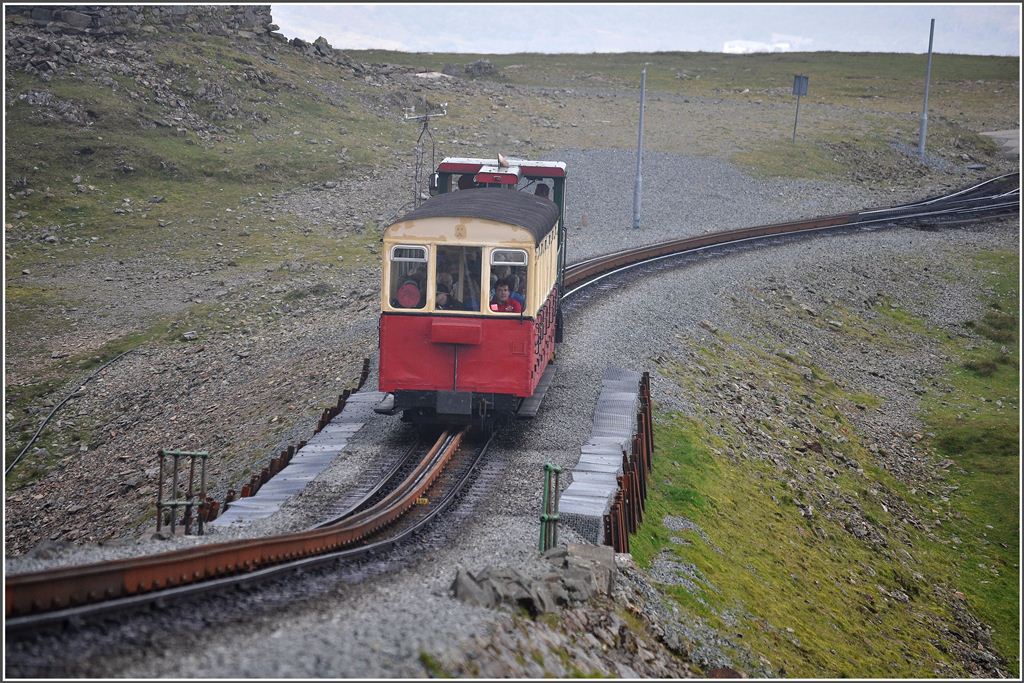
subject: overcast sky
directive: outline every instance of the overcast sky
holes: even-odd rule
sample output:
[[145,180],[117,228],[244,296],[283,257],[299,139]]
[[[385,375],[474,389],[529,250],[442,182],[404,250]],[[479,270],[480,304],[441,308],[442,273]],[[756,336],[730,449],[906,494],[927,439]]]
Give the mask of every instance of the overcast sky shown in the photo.
[[312,41],[321,35],[338,49],[385,49],[413,52],[442,52],[499,54],[521,52],[559,53],[685,51],[728,52],[776,51],[927,52],[930,19],[936,19],[934,46],[935,52],[1020,56],[1022,12],[1017,4],[872,5],[864,4],[827,5],[767,4],[727,5],[651,4],[376,4],[272,4],[273,17],[284,35]]

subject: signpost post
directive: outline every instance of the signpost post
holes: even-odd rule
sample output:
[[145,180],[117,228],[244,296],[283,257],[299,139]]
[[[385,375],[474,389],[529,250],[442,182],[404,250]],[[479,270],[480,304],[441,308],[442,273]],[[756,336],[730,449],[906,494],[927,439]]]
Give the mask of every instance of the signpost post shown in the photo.
[[935,20],[931,19],[930,28],[929,43],[923,106],[920,121],[919,144],[919,157],[922,162],[925,160],[925,147],[927,131],[929,86],[932,62],[932,52]]
[[635,180],[633,210],[633,229],[640,229],[641,192],[642,187],[643,132],[644,122],[645,85],[646,83],[646,63],[642,71],[640,98],[639,121],[636,175]]
[[800,97],[807,95],[808,87],[808,76],[802,75],[794,75],[793,93],[797,98],[796,115],[795,117],[792,141],[795,145],[797,125],[799,113]]

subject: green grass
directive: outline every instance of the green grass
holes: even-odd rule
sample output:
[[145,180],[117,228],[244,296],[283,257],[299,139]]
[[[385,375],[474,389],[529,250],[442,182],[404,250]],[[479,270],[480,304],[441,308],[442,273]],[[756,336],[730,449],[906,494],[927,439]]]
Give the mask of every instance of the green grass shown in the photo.
[[[907,571],[895,562],[877,557],[877,552],[822,516],[811,521],[802,517],[785,485],[772,469],[755,461],[735,462],[715,455],[707,445],[721,445],[695,421],[677,416],[663,420],[657,432],[659,453],[654,475],[659,484],[651,497],[645,522],[630,546],[639,564],[647,567],[662,550],[682,561],[694,563],[715,588],[692,596],[679,586],[667,590],[680,606],[718,627],[742,634],[742,641],[768,657],[777,675],[804,677],[925,677],[935,675],[934,663],[949,662],[949,657],[933,644],[934,637],[920,610],[949,619],[943,606],[922,593],[909,606],[884,597],[879,587],[891,593],[902,588],[898,577]],[[696,532],[674,532],[690,541],[690,545],[675,545],[660,521],[665,514],[684,515],[702,527],[723,554],[713,551]],[[726,609],[743,615],[730,627],[720,616]],[[814,527],[822,528],[826,538],[819,538]]]
[[[810,75],[808,102],[825,101],[910,112],[920,105],[920,85],[927,58],[922,55],[879,53],[844,53],[828,52],[743,55],[674,52],[595,54],[586,55],[523,53],[499,55],[430,53],[415,54],[376,50],[348,51],[356,59],[364,62],[401,64],[440,71],[446,63],[466,64],[486,57],[499,69],[501,77],[511,82],[533,85],[564,84],[567,80],[578,85],[637,87],[642,66],[647,66],[647,87],[650,93],[677,93],[742,99],[744,89],[756,94],[773,94],[790,102],[794,73]],[[996,100],[1015,106],[1019,57],[986,57],[937,53],[933,57],[930,107],[939,116],[957,116],[968,107],[980,113],[985,102]],[[959,100],[948,96],[952,90],[969,87],[980,101]]]
[[[138,264],[140,259],[163,260],[198,271],[223,270],[225,279],[248,275],[284,284],[287,295],[247,304],[247,313],[273,320],[275,305],[328,296],[331,284],[290,285],[282,264],[296,261],[348,271],[377,261],[375,229],[351,235],[328,225],[310,226],[295,216],[278,214],[273,222],[265,212],[275,193],[357,173],[389,156],[380,153],[416,135],[412,128],[382,117],[366,105],[374,89],[358,81],[345,84],[345,97],[332,98],[317,86],[338,80],[332,68],[294,53],[276,63],[244,54],[227,39],[190,34],[153,42],[151,48],[174,93],[221,129],[205,139],[163,124],[170,111],[150,101],[152,88],[129,77],[114,76],[111,86],[96,85],[88,65],[45,83],[21,72],[11,74],[6,86],[12,98],[6,118],[8,216],[24,210],[27,214],[8,229],[6,323],[16,334],[17,353],[48,357],[53,338],[66,330],[61,307],[90,310],[95,292],[77,287],[79,265]],[[174,314],[123,321],[119,337],[82,353],[50,361],[23,386],[9,386],[5,410],[19,417],[53,392],[125,350],[142,346],[181,343],[181,332],[195,328],[203,337],[243,326],[220,303],[184,304]],[[46,92],[87,115],[89,125],[40,119],[39,110],[18,98],[32,91]],[[234,119],[212,118],[221,96],[206,101],[194,95],[201,82],[217,84],[234,97],[239,108]],[[46,463],[26,462],[6,486],[22,486],[46,470]],[[29,420],[22,420],[7,442],[7,456],[26,440]],[[68,446],[46,429],[38,445],[63,453]],[[266,76],[266,83],[245,78],[255,66]],[[44,244],[40,238],[49,233],[59,236],[59,244]],[[34,278],[56,275],[45,287]],[[24,178],[28,190],[14,180]]]
[[[7,177],[27,179],[33,195],[10,199],[11,211],[26,210],[34,224],[84,222],[91,234],[111,239],[131,230],[137,239],[157,246],[174,241],[175,231],[159,229],[156,222],[192,219],[199,224],[224,217],[224,207],[236,205],[242,198],[277,192],[354,173],[372,163],[379,165],[382,150],[404,144],[416,132],[399,121],[381,117],[364,104],[369,87],[358,82],[345,86],[350,99],[331,99],[315,85],[337,79],[324,65],[297,57],[276,64],[241,54],[226,40],[210,36],[188,35],[181,40],[156,43],[153,52],[182,98],[191,100],[196,111],[207,113],[204,102],[193,94],[200,78],[220,84],[235,97],[239,110],[236,119],[212,121],[227,131],[203,140],[190,130],[181,135],[175,128],[150,123],[168,115],[143,99],[151,94],[146,87],[122,76],[115,80],[116,91],[70,75],[43,83],[23,73],[13,74],[7,85],[15,99],[7,115]],[[43,90],[92,113],[91,125],[81,126],[38,119],[34,108],[16,98],[32,90]],[[50,254],[44,246],[18,247],[16,266],[23,267]],[[241,78],[253,62],[271,81],[266,84]],[[112,213],[124,197],[132,197],[136,213],[124,215]],[[75,175],[96,189],[79,193],[71,182]],[[77,249],[61,253],[62,259],[95,256]],[[145,204],[154,194],[166,198],[161,204]],[[130,98],[128,92],[139,92],[143,97]],[[52,197],[44,197],[43,188],[49,188]],[[259,216],[247,220],[259,224]],[[52,135],[55,126],[62,134]]]
[[783,135],[777,139],[763,143],[748,151],[736,154],[733,158],[736,162],[752,170],[755,175],[762,177],[798,177],[803,178],[832,177],[841,173],[844,167],[834,159],[827,150],[819,145],[799,139],[796,144]]
[[[510,80],[527,83],[543,83],[565,74],[601,75],[608,79],[622,79],[631,84],[642,66],[648,63],[648,88],[660,89],[678,86],[678,81],[704,81],[700,85],[718,86],[732,82],[738,87],[755,87],[759,84],[776,83],[790,91],[794,73],[821,73],[821,86],[829,93],[850,93],[853,97],[882,90],[881,84],[921,78],[925,58],[920,55],[877,53],[798,52],[750,55],[733,55],[714,53],[657,52],[653,53],[561,54],[526,53],[500,54],[436,53],[410,53],[381,50],[348,50],[348,54],[363,62],[400,64],[438,70],[448,63],[466,64],[481,59],[488,59]],[[1014,57],[996,58],[963,55],[935,54],[933,60],[933,82],[983,79],[988,81],[1011,82],[1016,80],[1018,59]],[[686,77],[679,79],[675,71],[683,67]],[[537,68],[544,65],[558,68],[546,70]],[[899,89],[892,89],[891,94],[900,94]],[[513,65],[523,66],[509,69]]]
[[[967,350],[964,340],[950,345],[952,354],[964,360],[948,369],[954,391],[949,400],[931,399],[926,402],[924,417],[934,435],[932,442],[938,452],[956,463],[949,471],[949,480],[960,488],[951,496],[951,504],[963,514],[949,523],[949,532],[959,538],[958,584],[979,617],[993,627],[993,640],[1001,654],[1019,671],[1019,516],[1020,512],[1019,371],[1019,340],[1017,336],[1019,263],[1016,253],[992,252],[975,257],[978,265],[987,275],[993,296],[974,329],[989,339],[979,349]],[[1007,354],[1000,349],[1008,345]]]
[[421,651],[419,655],[419,659],[425,670],[428,678],[453,678],[432,655],[425,651]]
[[[529,154],[531,148],[563,147],[568,134],[576,147],[635,148],[636,94],[641,69],[647,64],[648,104],[645,145],[659,151],[726,158],[758,176],[857,181],[883,185],[917,183],[921,168],[891,146],[892,142],[915,144],[924,59],[921,55],[828,52],[757,55],[730,55],[706,53],[639,53],[575,55],[526,53],[508,55],[414,54],[379,51],[351,51],[352,57],[368,63],[394,63],[426,70],[440,70],[449,62],[461,65],[486,57],[499,70],[494,80],[529,87],[614,90],[617,99],[587,101],[529,94],[502,102],[496,111],[479,98],[464,99],[449,108],[449,118],[438,120],[438,131],[447,123],[472,124],[478,132],[501,146],[510,129],[533,142],[515,153]],[[933,66],[929,149],[957,164],[961,152],[981,160],[993,156],[996,146],[977,132],[1015,126],[1019,110],[1017,83],[1019,59],[936,54]],[[795,72],[810,75],[810,94],[803,98],[796,145],[791,142],[795,100],[790,93]],[[705,103],[737,109],[744,115],[729,117],[703,116]],[[685,116],[695,133],[680,136],[677,121]],[[596,120],[606,124],[598,129],[569,122]],[[549,130],[544,120],[562,124]]]
[[[686,613],[728,633],[739,633],[747,647],[768,657],[779,676],[846,677],[925,677],[966,675],[967,671],[953,655],[959,626],[951,602],[959,590],[972,614],[992,628],[992,642],[1013,675],[1018,673],[1019,613],[1019,340],[1006,338],[1018,319],[1018,259],[1012,251],[977,254],[971,267],[988,274],[990,298],[978,312],[974,328],[988,335],[981,340],[953,336],[885,300],[878,305],[881,314],[859,323],[878,333],[881,348],[913,348],[921,336],[943,345],[952,361],[938,384],[952,384],[953,392],[927,392],[922,405],[926,443],[934,447],[938,481],[923,485],[901,481],[879,465],[845,415],[854,407],[881,408],[879,397],[846,390],[805,358],[763,351],[755,344],[722,335],[712,348],[698,349],[699,364],[714,376],[729,375],[771,390],[787,413],[796,412],[811,422],[816,434],[792,429],[785,418],[757,422],[757,427],[796,446],[813,437],[825,454],[841,454],[848,467],[808,450],[786,455],[792,469],[777,469],[733,422],[707,415],[708,425],[688,416],[664,415],[658,418],[658,449],[644,524],[630,542],[638,564],[648,566],[661,554],[696,565],[706,579],[693,594],[681,585],[662,586],[664,593]],[[699,391],[692,364],[661,363],[660,371],[690,391]],[[693,531],[671,532],[661,524],[666,515],[682,515],[698,524],[712,544]],[[860,540],[838,521],[854,511],[874,534]],[[893,504],[922,522],[912,526],[893,513]],[[816,512],[805,518],[796,502],[815,504]],[[726,610],[741,615],[735,625],[722,617]],[[954,462],[945,474],[938,466],[944,458]],[[673,535],[685,538],[686,544],[672,543]],[[948,496],[932,492],[938,484]]]

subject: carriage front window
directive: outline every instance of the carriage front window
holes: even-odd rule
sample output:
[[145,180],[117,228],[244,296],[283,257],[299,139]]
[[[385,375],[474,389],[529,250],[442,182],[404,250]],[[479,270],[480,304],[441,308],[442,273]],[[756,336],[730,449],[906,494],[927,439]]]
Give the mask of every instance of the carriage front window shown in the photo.
[[427,247],[414,245],[397,245],[391,248],[390,258],[391,264],[389,290],[389,303],[394,308],[417,309],[425,307],[426,301],[427,267]]
[[435,309],[442,310],[480,311],[481,303],[481,248],[462,246],[437,246],[437,253],[435,285]]
[[490,310],[501,312],[522,312],[526,307],[527,285],[527,252],[519,249],[496,249],[491,252],[490,264],[491,282]]

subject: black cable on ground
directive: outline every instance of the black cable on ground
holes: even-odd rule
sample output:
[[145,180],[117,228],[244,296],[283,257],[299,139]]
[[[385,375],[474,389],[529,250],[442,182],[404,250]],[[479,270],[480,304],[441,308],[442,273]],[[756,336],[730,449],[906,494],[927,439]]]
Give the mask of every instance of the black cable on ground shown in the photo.
[[79,385],[79,389],[77,389],[69,395],[55,407],[39,427],[36,432],[20,453],[5,469],[5,476],[9,473],[20,460],[32,445],[38,437],[43,429],[57,411],[60,408],[78,392],[82,386],[98,375],[104,369],[126,355],[135,350],[131,349],[113,358],[98,369]]

